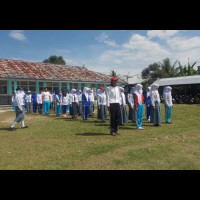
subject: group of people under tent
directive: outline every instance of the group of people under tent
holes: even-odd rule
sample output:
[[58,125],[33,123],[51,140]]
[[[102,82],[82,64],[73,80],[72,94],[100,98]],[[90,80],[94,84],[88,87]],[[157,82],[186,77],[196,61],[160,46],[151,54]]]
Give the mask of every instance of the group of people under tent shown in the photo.
[[[124,88],[117,86],[118,79],[115,77],[111,77],[111,84],[106,91],[104,87],[100,87],[97,91],[96,97],[97,101],[97,118],[103,122],[108,118],[108,112],[110,116],[110,135],[114,136],[119,135],[119,126],[122,126],[130,120],[133,122],[138,130],[144,130],[142,126],[145,107],[146,107],[146,119],[155,126],[159,126],[162,122],[160,103],[160,96],[158,91],[159,85],[154,84],[148,87],[147,91],[143,92],[143,87],[140,83],[133,87],[132,87],[126,101],[124,90]],[[33,107],[33,111],[35,114],[38,106],[40,115],[43,109],[45,116],[49,114],[50,107],[55,111],[56,116],[60,116],[62,111],[63,116],[66,117],[67,109],[72,118],[76,118],[78,115],[82,115],[82,120],[88,120],[88,115],[94,115],[94,101],[95,97],[91,88],[85,87],[84,86],[83,91],[76,89],[72,89],[70,94],[64,90],[57,90],[54,95],[50,93],[46,87],[44,91],[40,91],[40,94],[36,94],[35,90],[31,97]],[[10,130],[15,130],[15,124],[21,122],[22,124],[22,128],[27,128],[24,123],[25,108],[26,102],[26,95],[24,92],[23,88],[17,87],[14,99],[16,109],[16,118],[10,128]],[[165,122],[169,124],[171,123],[171,115],[173,106],[171,93],[172,89],[170,86],[164,87],[163,95],[165,111]],[[127,112],[127,108],[129,108],[129,113]]]

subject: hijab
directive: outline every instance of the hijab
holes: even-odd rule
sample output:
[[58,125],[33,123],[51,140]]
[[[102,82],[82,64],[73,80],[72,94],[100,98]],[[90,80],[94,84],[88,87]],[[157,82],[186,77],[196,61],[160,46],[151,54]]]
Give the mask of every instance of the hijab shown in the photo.
[[142,104],[142,100],[141,96],[143,92],[142,89],[144,87],[140,84],[138,84],[135,86],[135,90],[134,94],[136,94],[138,98],[138,104]]

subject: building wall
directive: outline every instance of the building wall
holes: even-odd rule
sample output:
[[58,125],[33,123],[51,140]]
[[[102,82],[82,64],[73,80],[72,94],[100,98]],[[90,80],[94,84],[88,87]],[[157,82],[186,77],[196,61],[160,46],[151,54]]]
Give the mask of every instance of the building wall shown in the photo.
[[87,83],[75,82],[71,82],[51,81],[43,80],[45,81],[22,80],[24,79],[18,80],[11,79],[9,80],[0,80],[0,105],[10,105],[12,104],[11,99],[12,94],[14,93],[17,87],[21,87],[24,88],[25,92],[30,91],[31,91],[32,94],[35,89],[38,94],[41,89],[43,91],[46,86],[50,91],[60,90],[63,89],[71,91],[72,88],[78,88],[79,90],[83,90],[84,86],[92,88],[94,92],[94,95],[96,95],[96,93],[97,89],[101,86],[107,87],[107,84],[105,83],[91,83],[85,82]]

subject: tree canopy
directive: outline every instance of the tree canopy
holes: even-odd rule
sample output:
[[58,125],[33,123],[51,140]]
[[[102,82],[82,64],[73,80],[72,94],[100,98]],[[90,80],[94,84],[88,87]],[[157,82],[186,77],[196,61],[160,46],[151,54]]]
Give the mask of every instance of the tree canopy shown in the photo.
[[[149,86],[150,85],[159,78],[167,78],[172,77],[187,76],[194,75],[198,74],[197,70],[194,69],[196,62],[191,65],[190,66],[189,60],[187,67],[186,65],[182,66],[180,62],[177,60],[172,64],[169,58],[165,58],[162,62],[156,62],[152,64],[151,64],[146,68],[142,70],[141,75],[142,79],[145,80],[141,83],[145,86]],[[178,67],[177,65],[178,62]]]
[[58,56],[58,57],[55,55],[50,56],[48,59],[43,60],[44,63],[49,63],[56,64],[65,65],[66,64],[65,61],[62,56]]

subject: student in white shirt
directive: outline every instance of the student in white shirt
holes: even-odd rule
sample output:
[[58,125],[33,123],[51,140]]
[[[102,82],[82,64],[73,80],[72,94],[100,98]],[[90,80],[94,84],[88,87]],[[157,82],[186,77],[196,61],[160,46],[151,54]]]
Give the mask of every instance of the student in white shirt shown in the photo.
[[31,111],[31,101],[32,103],[31,98],[32,96],[30,91],[28,91],[25,99],[26,99],[26,104],[27,112],[30,113]]
[[73,119],[77,117],[77,107],[79,102],[78,101],[78,95],[76,93],[76,89],[72,89],[71,91],[70,98],[70,115],[71,115]]
[[44,89],[46,90],[42,93],[43,101],[45,115],[48,115],[49,113],[50,106],[51,100],[51,95],[47,88]]
[[108,110],[110,114],[110,134],[113,136],[119,135],[118,131],[119,127],[120,108],[121,102],[121,94],[119,87],[117,85],[117,80],[119,80],[115,77],[112,77],[111,80],[111,87],[110,85],[107,89],[107,102]]
[[120,112],[121,110],[120,114],[120,118],[119,125],[125,125],[123,124],[128,123],[128,117],[126,107],[126,101],[124,92],[124,88],[120,87],[121,95],[121,107]]
[[89,98],[91,105],[90,103],[89,112],[89,116],[93,116],[94,114],[94,96],[92,88],[89,92]]
[[43,107],[42,96],[42,89],[38,95],[37,93],[37,98],[38,108],[39,114],[42,114]]
[[104,87],[100,87],[100,91],[97,96],[97,98],[98,110],[99,110],[97,118],[101,120],[103,122],[105,122],[105,119],[107,119],[107,98],[106,96]]
[[133,123],[135,120],[135,116],[134,101],[133,95],[134,91],[134,87],[132,87],[130,93],[128,97],[129,107],[129,121],[130,119]]
[[160,123],[162,123],[161,113],[160,102],[160,96],[158,91],[159,85],[157,84],[153,84],[151,87],[150,95],[152,104],[150,120],[150,122],[154,124],[154,126],[160,126]]
[[61,101],[62,109],[62,113],[65,118],[66,116],[67,107],[69,104],[69,94],[67,94],[64,90],[62,93]]
[[172,109],[173,105],[171,92],[172,88],[169,86],[168,86],[164,88],[163,95],[164,102],[165,112],[165,122],[168,124],[172,123],[171,122],[171,117]]
[[79,103],[78,110],[78,114],[81,115],[83,114],[82,101],[82,92],[83,91],[79,90],[79,96],[78,94]]
[[62,94],[60,90],[55,92],[55,96],[56,110],[56,116],[60,116],[61,112],[61,105],[62,101],[61,103],[62,99]]
[[20,123],[21,121],[22,127],[23,128],[28,128],[28,126],[25,126],[24,122],[25,118],[24,119],[25,113],[25,103],[24,98],[25,94],[22,88],[18,87],[16,90],[16,95],[15,99],[16,107],[16,117],[13,123],[10,128],[11,131],[17,130],[14,127],[16,123]]

